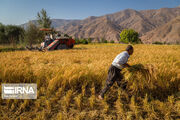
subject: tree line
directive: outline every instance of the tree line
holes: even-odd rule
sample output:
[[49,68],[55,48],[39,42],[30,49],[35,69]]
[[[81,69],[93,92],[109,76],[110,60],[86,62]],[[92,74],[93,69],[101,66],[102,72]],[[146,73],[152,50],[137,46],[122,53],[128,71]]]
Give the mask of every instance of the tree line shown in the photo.
[[10,44],[14,46],[16,46],[18,44],[28,44],[30,45],[40,43],[43,39],[44,33],[42,31],[41,32],[37,26],[30,22],[29,23],[29,24],[26,30],[22,27],[14,25],[4,25],[0,23],[0,44]]
[[45,33],[41,31],[40,32],[40,28],[51,28],[51,22],[50,17],[48,17],[46,10],[42,9],[41,11],[37,13],[37,19],[38,25],[36,25],[31,22],[28,23],[28,26],[25,30],[23,27],[15,25],[2,25],[4,24],[0,23],[0,44],[10,44],[14,46],[16,46],[18,44],[26,44],[30,45],[39,43],[43,41],[44,35]]
[[22,39],[24,35],[24,29],[18,26],[12,25],[3,25],[1,22],[0,25],[0,44],[10,44],[14,45],[20,42],[21,42]]
[[[127,44],[129,43],[138,44],[142,43],[140,38],[139,37],[138,31],[137,33],[135,30],[131,29],[124,29],[120,34],[120,36],[119,43],[123,43]],[[75,38],[76,44],[87,44],[92,42],[92,38],[84,39],[85,38],[81,39],[76,38],[76,40]],[[112,40],[110,41],[109,41],[104,38],[98,39],[100,38],[96,38],[97,43],[114,43],[116,42]]]

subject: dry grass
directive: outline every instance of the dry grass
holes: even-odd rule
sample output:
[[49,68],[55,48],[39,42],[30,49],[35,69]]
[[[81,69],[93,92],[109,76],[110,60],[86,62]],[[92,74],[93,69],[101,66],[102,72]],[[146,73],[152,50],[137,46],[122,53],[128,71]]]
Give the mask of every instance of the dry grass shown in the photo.
[[89,119],[87,120],[96,119],[123,119],[132,120],[136,119],[139,120],[144,119],[148,120],[157,119],[180,119],[180,61],[180,46],[176,45],[134,45],[135,50],[134,54],[130,57],[129,63],[133,65],[131,68],[123,70],[124,78],[123,80],[128,82],[126,91],[124,91],[115,84],[111,88],[105,96],[105,100],[101,101],[97,99],[98,94],[103,87],[107,76],[107,71],[112,61],[116,55],[125,49],[126,45],[112,44],[99,44],[95,45],[77,45],[73,50],[65,50],[46,52],[33,52],[27,51],[5,52],[0,52],[0,83],[37,83],[38,87],[38,100],[4,100],[0,99],[0,119],[38,119],[55,119],[63,120],[70,119]]

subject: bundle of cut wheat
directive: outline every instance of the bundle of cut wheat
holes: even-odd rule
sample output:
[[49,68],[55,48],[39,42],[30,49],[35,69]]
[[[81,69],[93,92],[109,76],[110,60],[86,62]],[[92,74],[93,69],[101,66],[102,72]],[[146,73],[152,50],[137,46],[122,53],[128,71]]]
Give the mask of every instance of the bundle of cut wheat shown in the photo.
[[137,94],[146,92],[147,89],[151,89],[155,87],[153,84],[153,80],[156,78],[155,75],[155,71],[153,66],[151,65],[147,65],[145,66],[141,64],[137,64],[135,65],[134,65],[123,71],[124,77],[128,84],[127,87],[133,94],[135,93]]

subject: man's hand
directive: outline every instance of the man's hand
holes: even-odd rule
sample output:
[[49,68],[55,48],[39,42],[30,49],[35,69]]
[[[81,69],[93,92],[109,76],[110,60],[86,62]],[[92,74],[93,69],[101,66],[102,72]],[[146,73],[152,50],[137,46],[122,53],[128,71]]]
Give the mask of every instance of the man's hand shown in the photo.
[[124,67],[132,67],[127,63],[126,63],[122,65],[126,66]]

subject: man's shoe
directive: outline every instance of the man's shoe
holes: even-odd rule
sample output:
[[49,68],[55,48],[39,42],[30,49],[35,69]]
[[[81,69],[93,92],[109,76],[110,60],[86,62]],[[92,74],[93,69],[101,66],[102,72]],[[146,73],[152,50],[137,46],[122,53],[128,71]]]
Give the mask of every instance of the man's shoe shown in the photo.
[[103,97],[100,95],[97,97],[101,100],[103,100]]

